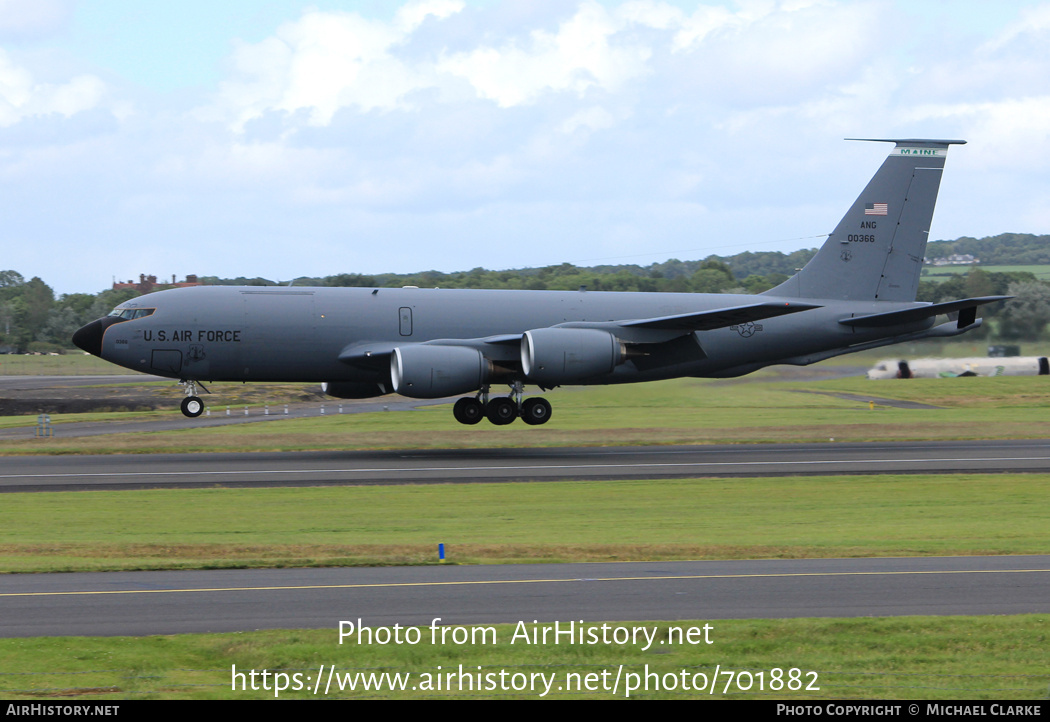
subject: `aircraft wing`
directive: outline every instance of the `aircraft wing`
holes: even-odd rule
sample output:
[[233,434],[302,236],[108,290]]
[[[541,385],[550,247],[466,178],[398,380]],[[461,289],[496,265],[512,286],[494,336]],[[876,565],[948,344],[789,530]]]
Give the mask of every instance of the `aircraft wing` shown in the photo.
[[918,321],[938,315],[959,312],[959,327],[962,328],[974,323],[977,306],[1013,298],[1012,296],[986,296],[916,307],[900,310],[841,319],[839,323],[844,325],[862,328],[871,328],[901,325]]
[[[557,328],[601,328],[613,333],[618,329],[642,329],[667,332],[651,341],[665,341],[675,336],[694,331],[714,330],[731,326],[804,311],[821,307],[814,304],[778,301],[760,303],[693,313],[623,321],[599,322],[573,322],[558,324]],[[521,342],[523,333],[513,333],[478,338],[460,339],[435,339],[422,342],[403,341],[399,342],[354,343],[341,350],[338,359],[344,363],[368,366],[378,366],[386,364],[395,347],[413,343],[435,346],[464,346],[478,349],[487,357],[500,357],[506,354],[505,349],[498,352],[497,348],[513,348],[515,353]]]
[[767,302],[700,312],[621,322],[615,324],[623,327],[686,331],[707,331],[808,310],[821,307],[819,305],[793,302]]

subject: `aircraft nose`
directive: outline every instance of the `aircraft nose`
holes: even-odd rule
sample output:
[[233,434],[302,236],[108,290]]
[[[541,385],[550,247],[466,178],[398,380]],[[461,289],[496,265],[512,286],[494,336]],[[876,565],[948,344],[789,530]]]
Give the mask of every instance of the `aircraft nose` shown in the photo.
[[101,357],[102,349],[102,342],[105,330],[111,325],[123,319],[116,317],[108,316],[93,321],[77,330],[72,337],[72,341],[76,346],[89,353]]

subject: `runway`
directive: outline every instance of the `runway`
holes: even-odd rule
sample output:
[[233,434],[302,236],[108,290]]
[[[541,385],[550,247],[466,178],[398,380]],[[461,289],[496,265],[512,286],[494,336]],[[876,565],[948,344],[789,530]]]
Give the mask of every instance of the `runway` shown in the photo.
[[279,628],[337,628],[340,620],[362,620],[367,626],[418,625],[459,625],[564,621],[604,621],[1046,613],[1050,611],[1050,556],[1008,556],[869,559],[667,562],[583,564],[98,573],[0,576],[0,636],[137,635],[240,631]]
[[1045,440],[997,441],[724,445],[681,447],[640,447],[436,450],[431,451],[248,453],[23,457],[6,457],[0,472],[0,492],[170,488],[287,486],[636,479],[895,473],[1047,473],[1050,469],[1050,442]]

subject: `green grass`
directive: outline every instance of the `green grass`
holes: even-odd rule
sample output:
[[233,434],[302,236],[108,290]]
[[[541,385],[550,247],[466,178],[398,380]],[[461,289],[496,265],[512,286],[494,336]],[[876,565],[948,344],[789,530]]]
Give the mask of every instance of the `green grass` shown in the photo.
[[[555,407],[551,422],[541,427],[529,427],[520,423],[498,428],[486,422],[467,428],[453,421],[450,404],[397,413],[337,414],[338,402],[326,403],[326,416],[210,428],[191,428],[175,431],[63,438],[61,428],[62,415],[53,415],[56,437],[48,439],[27,438],[0,442],[0,454],[69,454],[423,448],[471,448],[737,443],[967,439],[1046,438],[1050,435],[1048,377],[1017,377],[870,381],[861,377],[820,381],[772,381],[780,372],[768,371],[753,378],[737,380],[684,379],[636,385],[557,389],[548,395]],[[872,410],[867,400],[882,398],[923,402],[939,409],[898,409],[878,403]],[[153,418],[179,418],[177,412],[152,412]],[[838,398],[834,394],[856,395],[859,399]],[[114,413],[112,419],[128,418]]]
[[1042,475],[988,475],[844,476],[761,479],[714,479],[299,488],[162,490],[4,494],[0,513],[0,572],[85,570],[366,565],[436,563],[436,545],[444,543],[449,563],[490,563],[686,559],[780,558],[1050,553],[1050,480]]
[[[64,414],[50,414],[52,424],[59,424],[79,422],[96,422],[109,423],[170,417],[171,411],[121,411],[117,412],[107,411]],[[0,417],[0,429],[23,428],[36,428],[38,414],[28,415]],[[5,442],[0,441],[1,445]],[[2,445],[0,451],[2,453]]]
[[0,376],[27,375],[119,375],[134,374],[134,372],[78,350],[56,356],[40,355],[0,354]]
[[[274,699],[273,673],[279,672],[312,687],[322,665],[325,681],[331,664],[341,673],[409,673],[408,685],[425,683],[425,675],[466,672],[499,675],[543,675],[555,681],[547,698],[625,698],[626,681],[643,682],[647,671],[678,687],[673,692],[637,689],[631,698],[826,700],[858,699],[923,700],[1045,700],[1050,679],[1045,653],[1050,639],[1050,619],[1045,614],[991,617],[746,620],[674,622],[618,622],[618,626],[658,626],[657,640],[667,641],[667,628],[710,625],[711,644],[655,645],[645,652],[641,645],[597,644],[524,645],[520,639],[512,645],[514,626],[494,626],[497,644],[476,645],[430,644],[430,628],[422,628],[418,645],[338,643],[338,621],[333,614],[332,629],[261,631],[234,634],[133,638],[45,638],[0,640],[0,689],[8,700],[49,699],[63,704],[102,699]],[[335,684],[327,698],[538,698],[539,692],[506,690],[460,691],[338,691]],[[623,664],[618,692],[557,690],[568,679],[602,681],[611,686]],[[785,670],[781,679],[791,679],[790,669],[800,669],[801,689],[768,690],[773,668]],[[240,672],[256,671],[257,691],[231,690],[233,666]],[[720,676],[716,693],[681,690],[682,671],[697,686],[714,675],[717,667]],[[742,693],[733,681],[726,695],[727,671],[751,673],[740,683],[755,689]],[[281,692],[282,699],[314,698],[311,689]],[[262,690],[262,670],[268,670],[271,691]],[[767,691],[758,693],[759,673]]]
[[964,275],[968,273],[975,267],[983,271],[990,273],[1028,272],[1034,274],[1038,280],[1050,280],[1050,265],[982,265],[977,266],[967,265],[945,266],[924,266],[921,280],[927,280],[942,281],[956,275]]

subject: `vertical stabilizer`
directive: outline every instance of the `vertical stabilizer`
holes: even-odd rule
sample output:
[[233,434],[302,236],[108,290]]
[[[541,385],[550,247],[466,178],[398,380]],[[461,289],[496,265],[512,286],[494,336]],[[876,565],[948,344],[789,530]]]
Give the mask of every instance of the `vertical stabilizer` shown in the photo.
[[960,140],[900,139],[862,139],[896,143],[895,147],[841,220],[815,257],[795,276],[765,294],[778,296],[863,301],[915,301],[922,264],[948,146],[966,143]]

